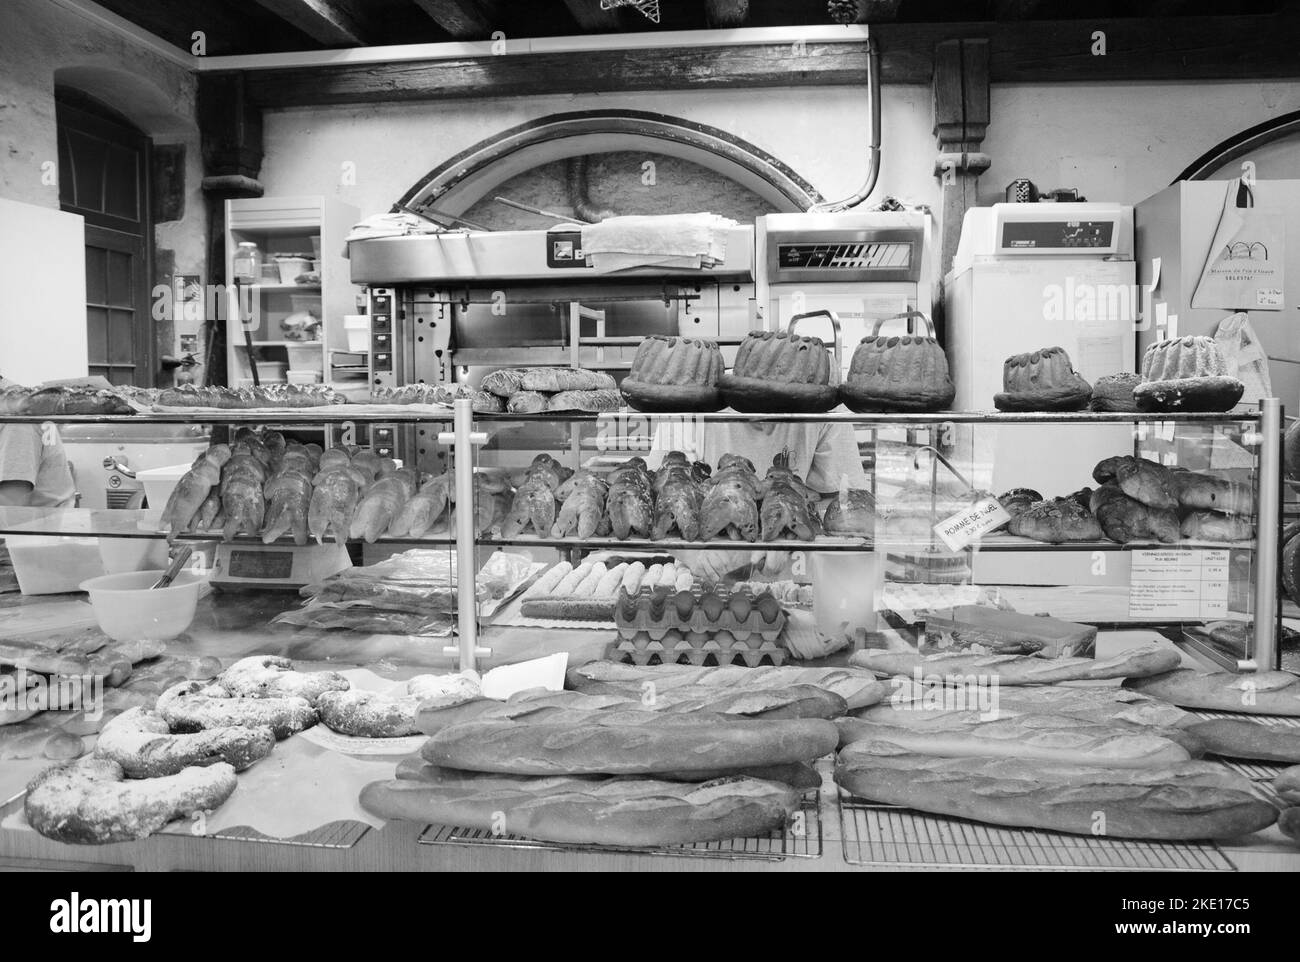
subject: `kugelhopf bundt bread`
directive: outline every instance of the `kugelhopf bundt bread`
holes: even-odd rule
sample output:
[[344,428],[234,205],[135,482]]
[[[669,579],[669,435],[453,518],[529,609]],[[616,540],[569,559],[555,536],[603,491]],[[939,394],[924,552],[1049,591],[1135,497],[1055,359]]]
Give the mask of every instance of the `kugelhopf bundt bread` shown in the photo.
[[1135,373],[1120,373],[1101,377],[1095,382],[1089,408],[1095,412],[1134,412],[1138,411],[1134,390],[1142,381],[1142,377]]
[[1134,396],[1140,411],[1175,411],[1208,412],[1226,411],[1232,408],[1242,396],[1244,385],[1236,378],[1228,375],[1224,360],[1213,338],[1204,335],[1182,337],[1151,344],[1145,352],[1142,363],[1143,382],[1134,389]]
[[702,338],[653,335],[645,338],[638,347],[628,376],[621,384],[622,394],[632,408],[648,412],[705,412],[718,410],[723,404],[716,384],[725,370],[721,352],[716,342]]
[[1072,411],[1084,408],[1092,397],[1092,386],[1075,372],[1068,354],[1060,347],[1048,347],[1034,352],[1012,356],[1004,362],[1004,392],[995,395],[994,403],[999,410],[1011,412],[1055,411]]
[[837,373],[833,369],[831,355],[820,338],[778,332],[751,332],[740,345],[733,371],[719,378],[719,387],[724,401],[735,410],[750,413],[796,413],[828,411],[838,403]]
[[855,412],[928,412],[946,409],[954,400],[955,388],[950,376],[946,355],[934,337],[915,335],[892,336],[872,335],[862,339],[855,350],[841,395],[845,405]]

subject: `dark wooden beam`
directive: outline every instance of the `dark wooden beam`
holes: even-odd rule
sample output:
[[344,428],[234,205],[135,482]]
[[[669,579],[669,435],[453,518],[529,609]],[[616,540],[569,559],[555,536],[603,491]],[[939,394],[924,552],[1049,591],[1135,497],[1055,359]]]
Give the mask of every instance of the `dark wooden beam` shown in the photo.
[[582,31],[591,33],[614,32],[618,30],[620,25],[618,10],[603,10],[600,5],[600,0],[563,0],[574,22]]
[[196,52],[194,34],[201,31],[203,38],[203,51],[208,56],[232,55],[293,50],[313,49],[318,45],[299,29],[255,4],[226,4],[204,0],[169,0],[165,4],[154,0],[95,0],[102,6],[187,52]]
[[508,18],[498,0],[415,0],[416,4],[443,29],[458,39],[485,39],[494,31],[501,30],[509,33]]
[[361,10],[351,0],[255,0],[258,4],[323,44],[357,46],[364,45],[375,38],[367,27]]
[[938,151],[934,171],[939,180],[941,199],[939,215],[940,277],[944,277],[952,265],[966,211],[977,203],[977,178],[991,166],[991,158],[980,151],[990,120],[989,41],[982,39],[945,40],[936,47],[933,83],[934,117],[933,131]]
[[743,26],[750,17],[750,0],[704,0],[706,23],[710,28],[733,28]]
[[517,96],[568,93],[817,85],[863,85],[866,77],[866,53],[864,44],[809,44],[797,53],[789,43],[746,46],[584,51],[576,71],[574,55],[567,53],[490,56],[438,61],[419,61],[251,71],[247,73],[248,93],[253,102],[268,107]]
[[993,11],[994,19],[999,21],[1027,19],[1033,15],[1040,6],[1040,0],[993,0]]
[[[928,83],[932,77],[934,46],[947,39],[984,38],[990,41],[990,81],[995,82],[1218,80],[1294,78],[1300,76],[1300,58],[1295,53],[1296,37],[1300,36],[1300,15],[1286,10],[1273,15],[1114,19],[1067,21],[979,22],[952,24],[884,23],[875,26],[872,33],[881,55],[882,80],[886,83]],[[1094,31],[1106,34],[1106,56],[1092,54]]]

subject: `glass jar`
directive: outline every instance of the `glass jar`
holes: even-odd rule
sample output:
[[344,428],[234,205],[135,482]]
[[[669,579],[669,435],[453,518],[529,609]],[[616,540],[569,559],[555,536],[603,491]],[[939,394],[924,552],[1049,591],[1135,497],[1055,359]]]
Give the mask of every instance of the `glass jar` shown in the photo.
[[262,254],[256,242],[239,242],[233,259],[232,270],[235,278],[245,282],[257,283],[261,280],[262,262]]

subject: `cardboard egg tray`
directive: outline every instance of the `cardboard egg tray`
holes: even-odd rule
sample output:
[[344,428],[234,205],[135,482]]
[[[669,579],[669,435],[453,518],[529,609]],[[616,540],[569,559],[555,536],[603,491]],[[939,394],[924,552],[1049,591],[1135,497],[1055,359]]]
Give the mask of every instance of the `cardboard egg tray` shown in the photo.
[[725,630],[710,634],[679,631],[672,628],[653,640],[647,632],[638,632],[632,638],[625,637],[613,648],[620,658],[642,667],[652,663],[703,666],[711,659],[718,666],[742,663],[748,667],[758,667],[763,664],[779,666],[785,662],[788,653],[779,643],[762,639],[757,633],[751,633],[748,641],[741,641]]
[[751,589],[731,590],[723,586],[703,587],[698,585],[690,591],[670,591],[666,588],[642,588],[633,596],[621,590],[614,607],[614,620],[621,638],[631,641],[641,634],[651,641],[660,642],[671,632],[675,632],[690,644],[699,644],[724,632],[736,641],[748,645],[758,641],[775,644],[786,626],[786,612],[769,592],[756,593]]

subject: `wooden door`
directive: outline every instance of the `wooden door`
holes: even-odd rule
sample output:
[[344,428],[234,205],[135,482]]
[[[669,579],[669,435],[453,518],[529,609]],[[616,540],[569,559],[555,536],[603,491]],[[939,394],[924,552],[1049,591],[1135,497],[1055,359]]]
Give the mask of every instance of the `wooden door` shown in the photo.
[[83,97],[71,98],[62,92],[57,101],[60,177],[60,206],[85,218],[86,319],[88,338],[88,370],[91,375],[104,375],[111,383],[154,386],[156,365],[154,322],[150,306],[151,234],[148,181],[150,142],[146,136],[109,110]]

